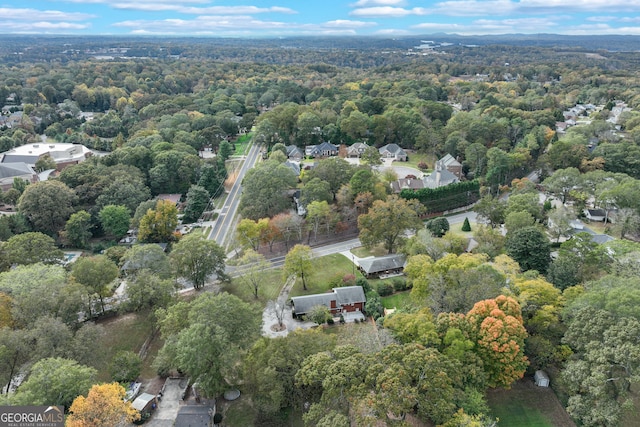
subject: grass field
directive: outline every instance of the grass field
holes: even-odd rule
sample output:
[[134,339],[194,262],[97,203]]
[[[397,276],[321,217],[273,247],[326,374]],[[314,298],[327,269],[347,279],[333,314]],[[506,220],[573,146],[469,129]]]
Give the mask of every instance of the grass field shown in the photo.
[[380,298],[384,307],[384,308],[391,309],[395,308],[399,309],[410,306],[411,302],[410,291],[405,291],[403,292],[399,292],[389,296]]
[[359,258],[363,258],[371,256],[375,256],[377,257],[387,255],[387,250],[381,245],[369,249],[362,246],[355,248],[351,249],[351,252]]
[[263,274],[261,284],[258,293],[258,299],[255,298],[251,287],[237,278],[232,279],[231,284],[223,285],[222,290],[234,295],[246,302],[257,305],[264,308],[269,300],[275,300],[277,297],[284,283],[281,269],[269,269]]
[[[342,278],[344,275],[353,274],[353,262],[341,254],[334,254],[322,257],[313,259],[313,272],[310,278],[307,279],[307,291],[303,291],[302,280],[298,278],[289,296],[296,296],[323,293],[330,290],[333,286],[331,282],[339,277]],[[356,270],[355,273],[356,278],[362,277],[361,273]]]
[[498,418],[500,427],[576,427],[564,409],[551,388],[537,387],[531,378],[526,378],[515,383],[510,390],[497,389],[487,392],[487,399],[493,415]]
[[[150,312],[142,312],[140,313],[131,313],[103,321],[99,323],[103,328],[103,336],[97,346],[94,356],[94,365],[98,370],[98,380],[103,381],[110,381],[109,366],[114,355],[121,350],[126,350],[138,353],[146,340],[152,334],[153,320]],[[161,344],[154,342],[143,364],[143,377],[147,379],[151,377],[155,376],[155,372],[149,366]]]
[[246,153],[252,138],[252,133],[247,133],[249,134],[242,135],[238,138],[234,144],[235,148],[234,156],[235,155],[245,155]]

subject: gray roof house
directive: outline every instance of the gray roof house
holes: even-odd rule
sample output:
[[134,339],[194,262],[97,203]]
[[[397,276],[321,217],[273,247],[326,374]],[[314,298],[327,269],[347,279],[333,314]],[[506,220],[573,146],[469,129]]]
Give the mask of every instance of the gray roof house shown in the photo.
[[423,179],[424,187],[432,189],[452,184],[459,182],[459,178],[453,173],[447,170],[442,160],[436,161],[435,170],[431,174],[424,177]]
[[408,157],[406,152],[400,147],[396,143],[392,143],[379,148],[380,155],[384,158],[391,158],[397,161],[407,161]]
[[604,221],[604,220],[606,216],[606,212],[602,209],[585,209],[584,213],[587,219],[591,221]]
[[382,274],[395,274],[399,273],[403,270],[406,260],[405,256],[401,254],[392,254],[380,257],[360,259],[358,262],[359,268],[366,277],[372,277],[379,276]]
[[293,312],[297,318],[310,312],[313,307],[320,305],[326,306],[330,310],[332,314],[336,314],[359,311],[363,311],[366,300],[362,286],[346,286],[348,287],[333,288],[332,292],[328,292],[323,294],[316,294],[304,296],[291,297]]
[[452,155],[447,154],[439,160],[443,168],[447,170],[457,177],[458,179],[462,179],[462,164],[455,159]]
[[176,427],[210,427],[213,422],[213,415],[215,412],[215,403],[213,408],[207,405],[184,405],[180,406],[175,420],[173,426]]
[[348,149],[347,150],[347,157],[352,158],[360,158],[368,146],[367,144],[361,142],[357,142],[346,148]]
[[319,157],[329,157],[338,155],[338,147],[335,145],[325,141],[318,145],[309,147],[314,147],[309,150],[308,155],[318,158]]
[[423,180],[414,178],[403,178],[390,183],[391,188],[394,194],[400,193],[402,190],[407,189],[417,190],[425,187]]
[[304,157],[305,153],[302,149],[294,145],[288,145],[290,146],[286,146],[287,154],[288,159],[294,161],[301,161]]
[[299,176],[301,171],[299,163],[288,160],[284,163],[284,165],[292,170],[296,175],[297,176]]

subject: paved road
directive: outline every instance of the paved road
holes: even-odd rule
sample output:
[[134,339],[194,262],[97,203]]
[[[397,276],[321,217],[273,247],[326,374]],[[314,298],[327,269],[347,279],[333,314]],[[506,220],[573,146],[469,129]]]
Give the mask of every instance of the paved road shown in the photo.
[[239,206],[242,189],[242,181],[247,171],[252,168],[260,157],[261,149],[259,145],[253,144],[250,148],[248,153],[239,171],[235,182],[226,198],[224,205],[215,222],[208,238],[215,241],[224,248],[228,233],[234,231],[233,223]]

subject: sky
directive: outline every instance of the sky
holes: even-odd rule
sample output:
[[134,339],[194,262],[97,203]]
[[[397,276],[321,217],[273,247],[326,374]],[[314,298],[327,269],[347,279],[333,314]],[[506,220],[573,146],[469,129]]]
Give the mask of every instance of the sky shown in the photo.
[[466,35],[527,33],[546,33],[580,35],[619,34],[640,35],[640,0],[362,0],[98,0],[0,0],[0,34],[146,35],[203,36],[228,37],[272,37],[300,35],[320,36],[327,35],[370,35],[387,36],[426,35],[436,33],[452,33]]

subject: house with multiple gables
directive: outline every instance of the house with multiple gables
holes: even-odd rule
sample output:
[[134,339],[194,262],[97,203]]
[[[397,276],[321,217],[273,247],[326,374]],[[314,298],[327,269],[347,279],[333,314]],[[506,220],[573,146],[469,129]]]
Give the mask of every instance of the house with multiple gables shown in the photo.
[[[423,180],[424,188],[428,188],[433,189],[460,182],[459,177],[447,169],[443,160],[437,160],[434,171],[430,174],[424,177]],[[460,163],[456,162],[458,165]]]
[[459,183],[462,175],[462,165],[454,158],[448,154],[436,162],[434,171],[431,174],[425,175],[421,178],[406,177],[391,183],[391,188],[393,192],[397,194],[406,189],[416,190],[424,188],[428,188],[433,189],[452,184]]
[[406,151],[396,144],[392,143],[379,148],[379,151],[382,158],[387,159],[392,159],[396,161],[408,161],[408,156]]
[[287,151],[287,156],[290,161],[299,162],[303,159],[305,155],[304,151],[300,148],[294,145],[289,145],[285,147]]
[[456,176],[458,180],[462,179],[462,164],[455,159],[451,154],[447,154],[438,161],[441,165],[441,166],[449,172]]
[[311,312],[312,308],[320,305],[327,307],[334,316],[346,313],[359,312],[363,312],[366,299],[362,286],[346,286],[348,287],[333,288],[331,292],[302,296],[292,297],[291,299],[294,317],[299,318]]
[[357,142],[346,148],[346,154],[348,158],[360,158],[365,151],[368,146],[367,144],[361,142]]
[[321,158],[337,156],[339,151],[338,146],[325,141],[318,145],[310,145],[305,148],[305,155],[315,158]]

